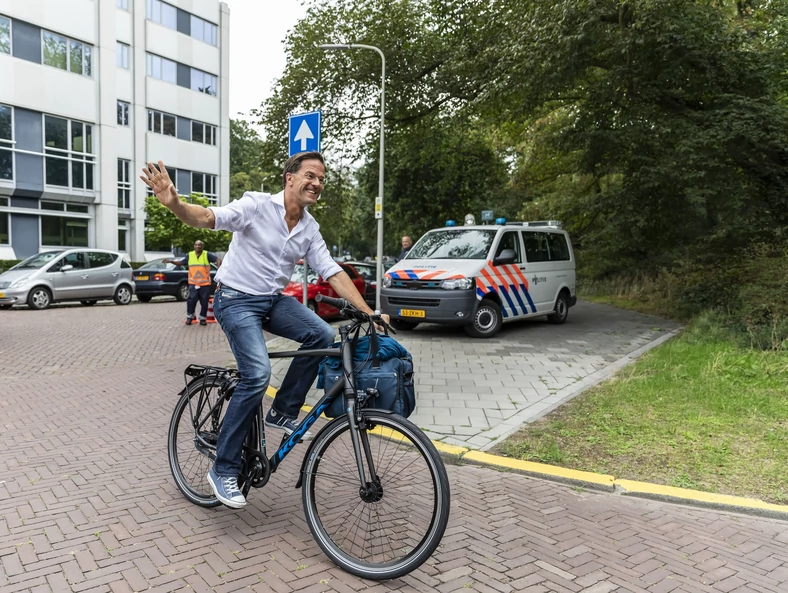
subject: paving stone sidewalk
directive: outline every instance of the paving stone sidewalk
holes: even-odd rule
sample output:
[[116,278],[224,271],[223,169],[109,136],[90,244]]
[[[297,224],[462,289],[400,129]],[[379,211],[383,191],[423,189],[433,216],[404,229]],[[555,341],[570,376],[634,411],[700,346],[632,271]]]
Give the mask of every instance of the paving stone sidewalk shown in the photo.
[[[303,448],[299,447],[263,490],[254,491],[246,510],[202,509],[186,502],[171,480],[166,455],[166,428],[182,380],[181,371],[189,362],[225,363],[228,354],[220,328],[180,325],[183,304],[153,303],[126,307],[60,308],[42,312],[0,311],[0,593],[73,591],[116,592],[141,591],[376,592],[393,591],[578,592],[783,592],[788,590],[788,523],[591,492],[513,474],[469,466],[448,466],[453,498],[450,524],[440,548],[422,568],[401,579],[380,584],[351,577],[330,563],[315,544],[304,521],[300,492],[293,488]],[[461,338],[447,331],[446,341]],[[426,339],[415,332],[408,340]]]

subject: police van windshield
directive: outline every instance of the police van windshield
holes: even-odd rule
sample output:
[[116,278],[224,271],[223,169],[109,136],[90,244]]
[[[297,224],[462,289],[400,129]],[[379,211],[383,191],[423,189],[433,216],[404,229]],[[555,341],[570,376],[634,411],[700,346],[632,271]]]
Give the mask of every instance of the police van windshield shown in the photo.
[[432,231],[422,237],[407,254],[406,259],[486,259],[489,252],[497,231],[493,229],[489,230],[479,229],[448,229]]

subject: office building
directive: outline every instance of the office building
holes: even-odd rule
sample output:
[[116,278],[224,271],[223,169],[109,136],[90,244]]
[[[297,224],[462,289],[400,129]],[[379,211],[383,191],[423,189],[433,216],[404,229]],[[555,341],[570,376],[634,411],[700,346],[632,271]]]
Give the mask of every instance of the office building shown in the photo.
[[229,7],[214,0],[0,0],[0,259],[22,258],[51,248],[82,246],[121,250],[134,262],[149,259],[167,246],[146,244],[144,207],[147,187],[138,177],[145,162],[162,160],[169,169],[180,195],[200,194],[216,205],[229,201]]

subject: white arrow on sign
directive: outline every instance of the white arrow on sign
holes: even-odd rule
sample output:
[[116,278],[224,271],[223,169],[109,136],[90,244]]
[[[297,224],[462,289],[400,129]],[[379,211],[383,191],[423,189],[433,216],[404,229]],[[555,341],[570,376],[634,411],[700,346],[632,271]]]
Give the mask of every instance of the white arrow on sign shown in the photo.
[[307,140],[310,140],[314,138],[314,136],[305,119],[302,121],[297,133],[294,138],[295,142],[301,141],[301,152],[306,151],[307,147]]

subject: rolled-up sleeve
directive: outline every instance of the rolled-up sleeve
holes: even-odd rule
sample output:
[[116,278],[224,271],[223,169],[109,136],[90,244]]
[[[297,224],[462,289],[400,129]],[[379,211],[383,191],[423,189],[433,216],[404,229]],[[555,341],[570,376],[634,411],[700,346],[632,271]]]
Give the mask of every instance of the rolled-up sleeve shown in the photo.
[[232,202],[225,206],[218,207],[214,206],[210,207],[215,216],[215,221],[214,230],[223,230],[235,232],[241,231],[248,226],[254,218],[257,208],[260,199],[252,192],[246,192],[241,199]]
[[326,244],[319,231],[319,226],[313,235],[312,240],[306,254],[306,259],[309,266],[316,270],[326,280],[343,270],[331,256]]

